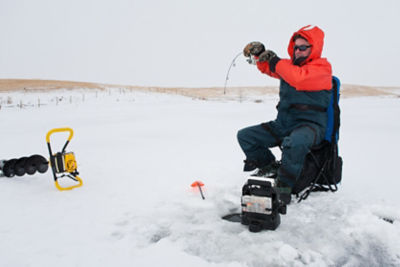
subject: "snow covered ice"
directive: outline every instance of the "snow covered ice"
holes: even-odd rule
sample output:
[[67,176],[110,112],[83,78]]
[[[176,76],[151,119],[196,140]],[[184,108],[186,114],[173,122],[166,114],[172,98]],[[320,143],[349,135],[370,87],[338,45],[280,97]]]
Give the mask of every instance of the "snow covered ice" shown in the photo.
[[[248,96],[233,100],[214,99],[209,101],[173,95],[118,90],[98,91],[75,90],[34,93],[0,93],[1,150],[0,159],[9,159],[38,154],[48,157],[45,136],[49,129],[68,126],[75,130],[68,150],[74,151],[84,186],[71,191],[61,192],[55,188],[51,173],[11,178],[0,178],[0,266],[273,266],[400,266],[400,206],[398,162],[400,127],[400,97],[361,97],[341,99],[342,121],[339,148],[344,161],[343,179],[337,193],[313,193],[305,202],[291,204],[286,215],[281,216],[281,224],[277,230],[252,233],[245,226],[219,219],[224,214],[239,210],[241,188],[247,177],[242,171],[243,155],[236,140],[236,133],[240,128],[276,118],[276,96]],[[201,199],[200,193],[189,186],[196,180],[203,181],[205,200]],[[65,136],[54,137],[55,147],[61,147],[65,141]],[[393,220],[392,224],[382,218]]]

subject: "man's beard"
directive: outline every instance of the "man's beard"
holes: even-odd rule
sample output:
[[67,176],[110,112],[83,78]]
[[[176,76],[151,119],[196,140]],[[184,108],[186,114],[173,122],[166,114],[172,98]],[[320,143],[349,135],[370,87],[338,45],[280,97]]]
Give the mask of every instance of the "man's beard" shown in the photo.
[[293,63],[295,65],[299,66],[309,57],[301,57],[297,58],[294,58]]

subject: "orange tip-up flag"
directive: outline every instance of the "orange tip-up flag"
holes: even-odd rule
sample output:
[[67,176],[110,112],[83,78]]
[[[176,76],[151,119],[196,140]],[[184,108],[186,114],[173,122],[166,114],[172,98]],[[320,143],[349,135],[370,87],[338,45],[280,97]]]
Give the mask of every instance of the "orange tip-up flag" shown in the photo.
[[205,184],[200,181],[196,181],[192,183],[191,186],[192,187],[198,187],[201,194],[202,199],[204,200],[205,198],[202,191],[201,187],[204,186],[204,185]]
[[205,184],[200,181],[196,181],[192,183],[191,185],[192,187],[201,186],[199,187],[204,186],[204,185]]

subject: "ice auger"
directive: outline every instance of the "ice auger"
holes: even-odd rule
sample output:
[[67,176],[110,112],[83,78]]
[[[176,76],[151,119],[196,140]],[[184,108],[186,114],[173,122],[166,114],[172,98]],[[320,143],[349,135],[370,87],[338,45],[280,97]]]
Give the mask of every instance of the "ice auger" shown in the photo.
[[[60,191],[66,190],[70,190],[79,187],[83,184],[81,179],[78,175],[77,167],[77,163],[73,152],[66,152],[66,148],[73,136],[73,130],[70,128],[57,128],[49,131],[46,136],[46,140],[50,156],[50,163],[53,174],[55,185]],[[57,132],[69,132],[69,136],[64,146],[61,151],[53,154],[51,147],[50,140],[50,135]],[[63,187],[58,183],[58,179],[63,177],[67,177],[77,182],[77,184],[67,187]]]
[[[82,186],[82,181],[80,177],[78,177],[77,164],[74,153],[72,152],[66,152],[66,148],[73,136],[73,130],[70,128],[57,128],[49,131],[46,136],[46,140],[50,156],[50,160],[49,161],[41,155],[34,155],[27,157],[16,158],[8,160],[0,160],[0,177],[3,176],[10,178],[15,176],[22,176],[26,174],[32,175],[37,172],[42,173],[46,173],[50,165],[52,170],[56,188],[62,191],[69,190]],[[69,132],[69,136],[64,146],[60,152],[53,154],[50,142],[50,137],[52,134],[59,132]],[[61,186],[57,180],[63,177],[67,177],[75,181],[76,184],[69,186]]]

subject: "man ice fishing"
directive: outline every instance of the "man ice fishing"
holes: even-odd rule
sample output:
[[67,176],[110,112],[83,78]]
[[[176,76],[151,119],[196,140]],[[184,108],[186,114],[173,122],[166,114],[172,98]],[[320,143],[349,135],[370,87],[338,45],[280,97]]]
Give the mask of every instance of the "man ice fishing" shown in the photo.
[[[280,80],[279,96],[280,100],[277,106],[278,114],[275,120],[242,129],[238,132],[237,137],[240,145],[246,156],[244,167],[244,171],[256,171],[253,175],[262,176],[277,172],[278,187],[282,193],[289,195],[301,172],[306,155],[311,147],[318,144],[323,140],[327,123],[327,117],[326,110],[330,102],[332,83],[332,68],[326,58],[321,58],[325,33],[318,27],[305,26],[293,34],[289,41],[288,50],[290,59],[282,59],[270,50],[266,50],[264,45],[259,42],[252,42],[245,46],[243,53],[247,57],[254,56],[256,60],[258,69],[263,73]],[[278,170],[276,160],[269,148],[279,146],[282,150],[281,164]]]

